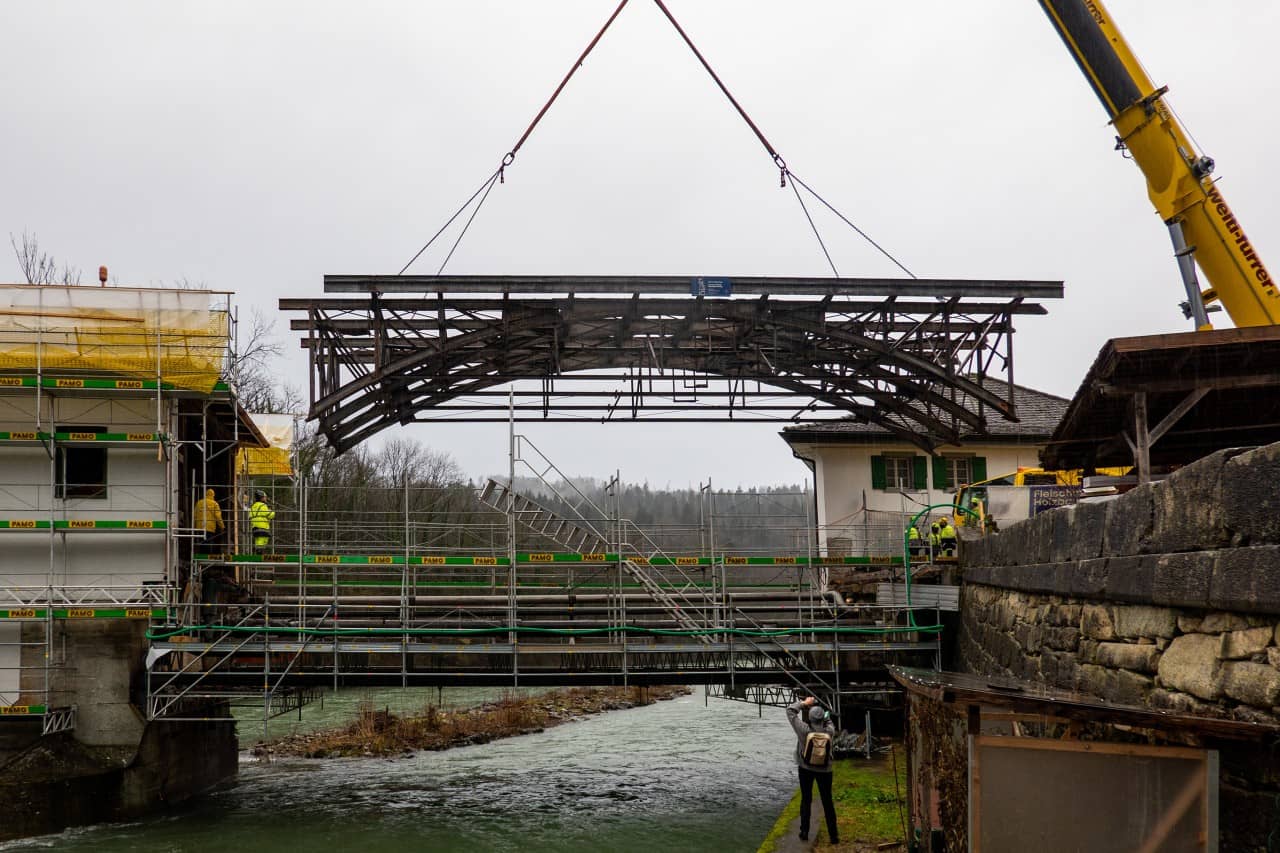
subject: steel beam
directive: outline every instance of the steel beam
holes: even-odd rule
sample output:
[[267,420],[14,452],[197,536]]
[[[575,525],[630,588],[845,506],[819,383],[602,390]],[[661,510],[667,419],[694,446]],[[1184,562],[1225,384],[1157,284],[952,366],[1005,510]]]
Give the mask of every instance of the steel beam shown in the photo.
[[[702,276],[529,276],[325,275],[324,282],[325,293],[493,293],[518,294],[586,293],[690,294],[692,284]],[[728,276],[734,294],[748,295],[871,296],[942,296],[1052,299],[1063,298],[1062,281],[800,277]]]

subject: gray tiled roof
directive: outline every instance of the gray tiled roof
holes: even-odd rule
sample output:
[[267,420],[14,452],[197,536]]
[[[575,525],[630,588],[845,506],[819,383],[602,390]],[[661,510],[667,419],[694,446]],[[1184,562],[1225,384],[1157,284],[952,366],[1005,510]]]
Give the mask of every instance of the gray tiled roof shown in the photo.
[[[986,433],[962,432],[963,436],[988,435],[994,438],[1048,440],[1065,414],[1070,400],[1015,384],[1014,399],[1018,421],[1009,421],[987,407],[985,411],[988,429]],[[849,418],[818,423],[799,424],[785,428],[781,434],[787,441],[826,437],[871,438],[887,436],[891,433],[882,426]],[[983,380],[984,387],[1002,397],[1007,393],[1007,383],[988,378]]]

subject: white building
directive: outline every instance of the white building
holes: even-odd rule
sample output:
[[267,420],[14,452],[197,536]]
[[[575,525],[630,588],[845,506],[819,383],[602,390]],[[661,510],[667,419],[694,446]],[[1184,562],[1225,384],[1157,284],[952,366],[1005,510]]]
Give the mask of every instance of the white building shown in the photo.
[[124,621],[135,624],[125,635],[139,638],[149,619],[176,601],[188,579],[193,542],[204,535],[193,528],[192,511],[196,497],[215,485],[229,526],[235,525],[230,493],[237,447],[264,445],[226,382],[230,339],[229,294],[204,291],[106,287],[0,285],[0,714],[10,718],[45,717],[45,731],[71,727],[71,714],[49,721],[75,667],[62,650],[69,627]]
[[785,429],[780,435],[814,473],[819,543],[827,552],[847,551],[892,554],[900,550],[903,526],[907,518],[931,505],[950,504],[955,487],[1039,464],[1039,455],[1067,408],[1069,400],[1014,385],[1014,401],[1019,420],[1013,423],[987,411],[988,433],[966,437],[961,445],[940,446],[933,456],[877,425],[848,420],[799,425]]

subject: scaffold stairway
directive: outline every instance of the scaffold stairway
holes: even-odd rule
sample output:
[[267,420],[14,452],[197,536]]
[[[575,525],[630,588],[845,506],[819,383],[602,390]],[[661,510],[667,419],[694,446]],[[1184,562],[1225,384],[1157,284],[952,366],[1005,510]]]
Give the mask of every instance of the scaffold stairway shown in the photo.
[[489,478],[482,491],[480,497],[481,502],[501,512],[512,511],[520,523],[531,530],[571,550],[581,553],[597,553],[607,551],[605,539],[587,524],[567,519],[529,498],[514,491],[504,483]]
[[[668,612],[684,630],[699,630],[708,626],[709,622],[701,622],[691,616],[681,602],[671,595],[656,582],[645,568],[632,560],[624,559],[621,563],[630,576],[637,581],[654,600],[662,604]],[[703,635],[702,640],[709,643],[709,638]]]
[[[481,502],[500,511],[511,511],[518,522],[536,532],[580,553],[602,553],[608,551],[608,542],[587,522],[567,519],[527,497],[516,492],[507,484],[489,478],[480,495]],[[700,620],[688,611],[692,608],[696,608],[699,602],[690,601],[682,589],[679,598],[669,593],[650,573],[644,565],[623,556],[621,560],[624,569],[683,629],[692,631],[703,629],[711,623],[710,619]],[[699,639],[706,644],[711,640],[704,635]],[[711,602],[703,601],[709,612]]]

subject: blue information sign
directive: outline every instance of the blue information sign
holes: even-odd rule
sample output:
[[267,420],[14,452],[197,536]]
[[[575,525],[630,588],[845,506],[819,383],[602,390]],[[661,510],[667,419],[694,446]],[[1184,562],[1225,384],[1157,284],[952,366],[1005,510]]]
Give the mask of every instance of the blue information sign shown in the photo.
[[732,282],[729,278],[696,277],[691,280],[691,296],[727,297],[732,295]]

